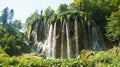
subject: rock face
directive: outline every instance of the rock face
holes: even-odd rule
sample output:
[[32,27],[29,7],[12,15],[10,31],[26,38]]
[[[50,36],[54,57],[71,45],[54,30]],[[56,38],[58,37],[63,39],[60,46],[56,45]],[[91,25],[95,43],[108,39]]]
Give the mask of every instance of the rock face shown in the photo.
[[81,20],[73,19],[71,20],[62,20],[61,22],[59,21],[55,22],[50,24],[50,23],[39,22],[39,23],[37,22],[33,24],[30,32],[30,42],[29,44],[32,50],[36,52],[40,53],[44,55],[48,58],[73,58],[78,56],[80,51],[80,50],[84,49],[101,50],[103,49],[104,41],[102,37],[102,35],[98,26],[93,20],[91,24],[91,25],[88,26],[81,18]]

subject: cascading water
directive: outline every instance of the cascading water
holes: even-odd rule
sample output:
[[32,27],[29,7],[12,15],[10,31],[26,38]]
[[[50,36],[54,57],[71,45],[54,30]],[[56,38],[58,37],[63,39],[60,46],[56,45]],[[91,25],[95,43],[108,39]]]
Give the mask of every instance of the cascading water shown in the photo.
[[[35,24],[36,28],[35,26],[34,32],[33,30],[31,34],[34,36],[34,39],[33,39],[35,43],[36,46],[38,44],[37,37],[37,28],[38,24]],[[38,49],[39,46],[37,47],[33,45],[32,47],[32,51],[37,52],[39,51],[39,47]]]
[[83,33],[84,37],[84,41],[85,47],[88,45],[87,34],[85,25],[82,19],[81,20],[83,31],[84,35]]
[[95,20],[92,20],[93,24],[92,31],[92,49],[95,50],[102,50],[101,44],[102,46],[103,43],[103,39],[101,38],[101,34],[100,29],[99,31],[97,24],[93,21]]
[[70,53],[71,55],[70,50],[70,46],[69,33],[69,28],[68,30],[69,26],[69,22],[68,24],[65,20],[66,27],[66,31],[67,41],[67,58],[70,59],[71,58]]
[[75,27],[75,38],[76,46],[75,44],[76,48],[76,58],[79,54],[79,50],[78,41],[78,30],[77,23],[77,19],[75,19],[75,25],[74,23]]
[[42,53],[40,54],[44,54],[47,58],[52,58],[52,53],[51,55],[52,49],[51,50],[52,46],[52,42],[53,44],[52,37],[52,33],[53,35],[52,28],[53,28],[52,25],[52,23],[49,28],[48,38],[43,42],[39,42],[39,44],[37,44],[42,46],[39,46],[40,50],[38,50]]
[[[83,47],[89,48],[92,47],[91,49],[94,50],[102,50],[103,47],[102,46],[104,43],[102,38],[102,34],[101,33],[98,25],[93,21],[92,20],[92,24],[88,27],[91,29],[87,29],[87,25],[86,27],[85,24],[83,20],[81,19],[80,23],[79,24],[77,18],[75,18],[74,22],[73,20],[69,22],[70,21],[66,22],[65,20],[63,21],[60,22],[62,23],[57,22],[53,23],[49,24],[51,23],[41,23],[41,25],[35,24],[34,23],[34,27],[35,28],[31,29],[30,37],[31,35],[30,39],[31,41],[30,46],[33,50],[34,51],[40,53],[44,55],[48,58],[68,58],[68,59],[77,57],[78,56],[81,49],[83,49]],[[81,38],[82,36],[83,38],[83,39]],[[57,35],[62,35],[60,36]],[[39,26],[41,27],[38,27]]]
[[53,35],[52,31],[52,27],[53,29],[52,23],[50,26],[49,33],[46,43],[46,56],[47,58],[51,58],[51,54],[52,42],[52,33]]
[[55,57],[56,53],[56,23],[55,21],[54,26],[53,36],[53,40],[52,53],[52,58],[57,58]]
[[61,58],[63,58],[63,53],[64,51],[63,50],[64,46],[63,48],[64,44],[64,22],[62,25],[62,38],[61,42],[62,40],[61,47]]
[[40,51],[42,55],[43,54],[48,58],[55,58],[56,52],[56,47],[55,49],[56,45],[56,22],[54,25],[54,28],[52,24],[49,26],[49,30],[47,39],[43,42],[39,42],[38,46],[37,46],[39,49],[39,53]]

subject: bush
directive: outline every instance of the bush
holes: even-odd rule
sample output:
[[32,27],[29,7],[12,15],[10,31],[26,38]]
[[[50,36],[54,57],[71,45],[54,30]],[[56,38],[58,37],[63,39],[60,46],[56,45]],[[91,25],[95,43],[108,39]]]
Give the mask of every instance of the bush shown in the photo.
[[8,57],[8,53],[7,55],[1,47],[0,45],[0,57]]
[[[112,50],[102,51],[96,51],[94,55],[89,55],[86,60],[85,58],[83,59],[45,59],[42,57],[37,56],[36,53],[26,54],[25,54],[21,56],[16,57],[12,57],[6,56],[7,57],[2,56],[2,55],[1,53],[2,53],[6,54],[5,53],[4,51],[0,50],[0,67],[13,67],[11,66],[18,67],[120,67],[120,54],[114,54],[110,51],[116,50],[114,49],[110,49]],[[86,53],[89,54],[89,52]],[[85,55],[87,54],[82,54]]]

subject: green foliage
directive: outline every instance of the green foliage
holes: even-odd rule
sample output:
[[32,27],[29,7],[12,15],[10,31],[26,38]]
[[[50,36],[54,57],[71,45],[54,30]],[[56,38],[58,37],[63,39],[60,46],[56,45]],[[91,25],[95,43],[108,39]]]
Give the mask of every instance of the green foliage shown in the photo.
[[22,24],[20,20],[16,20],[14,21],[12,20],[14,15],[14,10],[12,9],[9,11],[8,7],[6,8],[2,11],[2,16],[0,17],[1,21],[0,22],[1,22],[0,29],[0,47],[10,56],[16,55],[20,55],[22,52],[22,50],[25,44],[24,41],[24,34],[20,32],[21,28],[22,28]]
[[0,47],[0,58],[3,57],[9,57],[8,54],[7,55],[1,46]]
[[39,20],[40,16],[38,12],[39,11],[34,12],[33,14],[27,18],[25,24],[27,28],[29,28],[31,24],[32,25],[36,20]]
[[35,12],[30,16],[27,18],[25,24],[26,30],[25,35],[27,39],[27,35],[28,36],[30,31],[35,23],[38,23],[41,18],[42,20],[42,18],[39,14],[37,10],[36,12]]
[[65,4],[60,4],[60,6],[58,6],[57,12],[58,14],[58,18],[62,19],[65,18],[66,13],[68,10],[68,6]]
[[119,41],[120,39],[120,19],[119,21],[120,17],[120,7],[119,5],[119,10],[115,12],[112,12],[111,16],[108,18],[108,22],[106,28],[106,33],[107,31],[106,35],[109,40],[114,41]]
[[82,65],[79,61],[72,59],[74,60],[60,59],[62,60],[58,59],[45,59],[39,58],[35,59],[37,58],[31,59],[20,58],[14,57],[8,57],[1,59],[0,57],[0,66],[11,67],[9,66],[22,67],[51,67],[56,66],[54,67],[58,66],[56,67],[60,66],[61,67],[67,67],[65,66],[72,67],[82,67]]
[[71,9],[81,11],[83,3],[85,0],[73,0],[75,1],[71,3],[70,6]]
[[[83,56],[78,59],[80,60],[84,63],[84,65],[90,66],[101,67],[101,66],[104,67],[108,67],[108,66],[112,67],[116,66],[119,67],[120,66],[119,62],[120,63],[119,57],[120,55],[120,48],[119,47],[115,47],[111,49],[106,51],[93,51],[92,50],[92,54],[90,53],[91,51],[87,50],[82,51],[80,55],[81,56]],[[87,54],[88,57],[86,57]],[[84,60],[81,60],[82,58]]]
[[[9,66],[20,67],[119,67],[120,65],[120,49],[119,47],[115,47],[111,49],[106,51],[94,51],[92,52],[96,52],[94,54],[90,55],[86,58],[82,59],[84,56],[79,59],[74,59],[76,58],[72,59],[45,59],[41,57],[35,56],[35,53],[27,54],[21,55],[23,56],[15,57],[4,57],[3,59],[3,55],[1,58],[0,56],[0,66],[11,67]],[[83,52],[87,52],[88,53],[83,53],[85,54],[81,53],[80,56],[81,56],[81,54],[85,55],[85,56],[87,55],[91,52],[91,51],[87,50],[83,50]]]
[[54,10],[50,7],[46,8],[44,15],[45,19],[44,17],[44,22],[49,22],[47,23],[54,22],[56,17],[55,16]]
[[23,25],[20,20],[15,19],[15,20],[12,25],[15,30],[16,31],[20,31],[21,30]]
[[58,6],[57,13],[60,14],[64,12],[68,11],[68,5],[66,4],[60,4],[60,6]]
[[7,33],[5,34],[4,34],[2,38],[0,39],[1,45],[0,43],[1,47],[5,50],[5,52],[11,56],[14,55],[19,55],[20,53],[19,49],[20,51],[20,45],[17,44],[18,41],[17,40],[15,37],[16,36],[10,35]]
[[[7,54],[11,56],[16,55],[20,55],[22,53],[23,49],[24,46],[25,48],[25,43],[23,42],[23,38],[24,38],[23,34],[18,31],[18,30],[13,31],[9,30],[11,29],[11,27],[7,28],[5,28],[2,26],[0,26],[0,45]],[[26,49],[28,49],[27,47]],[[14,28],[13,27],[13,29],[14,29]]]
[[0,38],[2,38],[2,36],[8,31],[2,26],[0,26]]
[[6,26],[8,24],[6,23],[11,23],[14,16],[14,10],[12,8],[9,12],[9,8],[7,7],[5,8],[4,8],[2,12],[2,16],[0,16],[0,21],[3,26]]
[[119,12],[120,12],[118,6],[119,8],[120,0],[73,0],[75,1],[71,3],[70,6],[71,10],[74,10],[79,11],[85,13],[79,16],[82,17],[83,21],[87,23],[89,26],[92,22],[90,21],[93,20],[99,25],[101,30],[104,35],[105,35],[106,32],[106,38],[112,41],[118,41],[120,40],[120,36],[119,32],[120,30],[119,26],[120,28],[119,24],[120,26],[119,22],[120,22],[118,19],[120,19],[119,16],[120,15]]
[[7,25],[7,21],[9,13],[8,12],[9,8],[7,7],[3,9],[1,19],[2,24],[4,27],[6,23]]

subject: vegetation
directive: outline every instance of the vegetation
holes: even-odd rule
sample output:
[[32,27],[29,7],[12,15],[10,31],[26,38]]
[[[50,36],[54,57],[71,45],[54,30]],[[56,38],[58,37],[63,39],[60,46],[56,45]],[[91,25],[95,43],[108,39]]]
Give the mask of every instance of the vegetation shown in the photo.
[[120,19],[119,21],[120,17],[120,6],[118,6],[118,10],[114,12],[113,11],[111,15],[108,19],[108,22],[106,28],[107,33],[106,34],[107,38],[112,41],[120,41]]
[[105,51],[92,51],[92,52],[88,50],[83,50],[80,54],[80,58],[76,59],[45,59],[42,57],[34,56],[37,54],[33,53],[29,54],[25,54],[21,56],[17,57],[13,56],[14,57],[7,57],[9,56],[4,54],[6,53],[3,54],[0,54],[0,66],[3,67],[3,66],[6,67],[12,67],[10,66],[19,67],[42,67],[40,66],[44,67],[48,67],[55,66],[55,67],[57,66],[64,67],[68,66],[69,67],[119,67],[120,65],[120,48],[118,47],[113,47],[115,48]]
[[0,33],[0,48],[1,46],[3,50],[10,56],[17,55],[19,55],[25,50],[23,49],[27,47],[23,45],[25,45],[24,40],[24,34],[21,32],[20,31],[22,27],[22,23],[20,22],[21,21],[16,19],[15,21],[12,20],[14,15],[14,12],[12,8],[10,12],[7,10],[9,10],[8,6],[7,8],[3,9],[1,18]]
[[[120,26],[119,21],[119,17],[120,17],[119,15],[120,9],[119,5],[120,7],[120,1],[118,0],[74,0],[70,5],[62,4],[58,7],[57,11],[55,11],[50,7],[46,8],[46,10],[45,10],[43,15],[36,12],[31,15],[31,16],[27,18],[26,23],[25,21],[27,29],[30,29],[25,31],[29,33],[32,28],[34,23],[42,23],[40,22],[50,23],[59,22],[65,20],[69,20],[70,22],[70,19],[74,19],[76,17],[79,19],[77,20],[81,19],[85,22],[84,23],[88,25],[88,26],[91,25],[92,21],[94,20],[99,26],[101,30],[103,35],[105,36],[104,38],[109,40],[115,42],[117,41],[118,43],[120,37],[119,30],[120,32],[119,24]],[[38,19],[42,19],[43,20],[38,20]],[[28,36],[28,34],[25,35]]]
[[25,23],[26,29],[25,33],[23,32],[21,32],[22,26],[22,25],[21,21],[17,19],[13,20],[14,14],[14,10],[12,9],[8,10],[10,9],[8,7],[4,8],[0,17],[0,67],[13,67],[11,66],[20,67],[39,67],[43,66],[44,67],[55,66],[67,67],[65,66],[72,67],[119,67],[120,65],[120,49],[119,47],[115,47],[112,49],[105,51],[95,51],[85,50],[81,51],[79,59],[46,59],[42,57],[35,56],[30,54],[23,54],[31,51],[25,42],[25,39],[29,39],[28,36],[31,30],[32,29],[33,29],[35,23],[38,23],[39,26],[41,22],[48,23],[61,22],[59,21],[67,20],[69,21],[77,17],[79,21],[79,19],[83,19],[84,23],[89,26],[92,22],[93,20],[99,25],[103,35],[104,35],[104,39],[106,39],[110,41],[112,43],[117,43],[117,45],[120,41],[120,0],[74,0],[70,5],[62,4],[58,7],[57,11],[55,11],[50,7],[46,8],[46,9],[42,15],[42,10],[40,15],[37,11],[27,18]]

